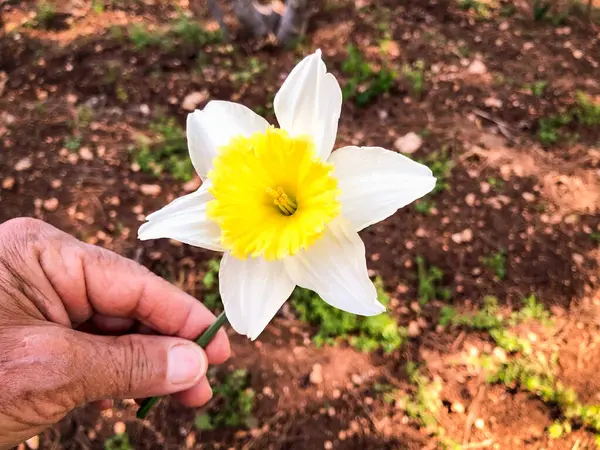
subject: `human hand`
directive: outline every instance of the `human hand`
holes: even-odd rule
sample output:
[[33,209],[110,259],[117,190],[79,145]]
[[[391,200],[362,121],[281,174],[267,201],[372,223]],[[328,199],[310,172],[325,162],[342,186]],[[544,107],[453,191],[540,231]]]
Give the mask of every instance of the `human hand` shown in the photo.
[[[189,339],[196,339],[216,318],[198,301],[136,263],[107,250],[83,243],[41,221],[23,218],[12,220],[0,225],[0,386],[0,448],[7,448],[38,433],[61,419],[68,411],[82,404],[93,402],[106,406],[109,398],[140,398],[174,393],[178,400],[188,406],[201,406],[211,398],[212,392],[205,375],[208,364],[220,364],[229,358],[230,348],[226,334],[221,330],[204,351]],[[130,333],[148,327],[165,336]]]

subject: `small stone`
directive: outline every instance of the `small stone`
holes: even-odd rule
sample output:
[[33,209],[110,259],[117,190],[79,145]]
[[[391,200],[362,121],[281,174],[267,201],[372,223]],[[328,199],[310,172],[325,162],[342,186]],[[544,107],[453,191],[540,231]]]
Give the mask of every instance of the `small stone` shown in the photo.
[[161,186],[157,184],[144,184],[140,185],[140,191],[143,195],[150,196],[156,196],[160,194],[162,190]]
[[208,91],[196,91],[198,92],[193,92],[187,95],[184,99],[181,105],[182,109],[189,111],[194,111],[197,107],[197,106],[206,101],[209,97]]
[[576,264],[580,266],[584,264],[585,260],[584,256],[580,254],[576,253],[572,253],[572,258],[575,263]]
[[32,167],[32,162],[30,158],[29,157],[25,157],[17,162],[14,167],[14,170],[18,172],[27,170]]
[[59,205],[59,200],[55,198],[51,198],[44,201],[43,204],[44,209],[50,212],[52,212],[56,211]]
[[465,412],[465,408],[463,404],[459,402],[453,402],[451,406],[451,410],[459,414],[463,414]]
[[576,59],[581,59],[583,57],[583,53],[582,51],[577,49],[573,51],[573,57]]
[[132,213],[138,215],[143,213],[143,206],[141,205],[137,205],[132,208]]
[[485,106],[492,108],[501,108],[503,104],[503,103],[500,99],[493,97],[489,97],[485,99],[484,98],[484,102]]
[[91,151],[89,147],[81,147],[79,151],[79,154],[82,159],[88,161],[90,161],[94,159],[94,155],[92,151]]
[[415,321],[410,321],[408,325],[407,332],[408,336],[410,337],[414,337],[419,336],[421,331],[417,322]]
[[535,200],[535,196],[533,193],[527,192],[523,192],[522,195],[523,199],[528,202],[532,202]]
[[427,236],[427,234],[426,230],[420,227],[416,230],[415,235],[418,237],[422,238]]
[[51,187],[54,189],[59,189],[62,185],[62,180],[58,179],[55,179],[51,181]]
[[183,186],[183,190],[186,192],[192,192],[197,190],[200,186],[200,179],[197,177],[192,180],[188,182],[186,182]]
[[359,385],[362,384],[363,380],[358,374],[352,374],[351,376],[351,380],[355,385]]
[[471,193],[470,193],[466,195],[465,199],[465,203],[469,206],[473,206],[475,202],[476,196],[475,198],[475,194]]
[[130,167],[131,171],[136,173],[140,171],[141,169],[141,168],[138,162],[133,162]]
[[196,435],[193,433],[187,434],[185,442],[186,448],[190,449],[194,448],[194,447],[196,443]]
[[500,31],[504,31],[508,30],[509,26],[510,26],[509,23],[510,22],[504,21],[501,24],[500,22],[499,29]]
[[148,105],[146,104],[142,104],[139,106],[139,110],[142,115],[147,116],[150,114],[150,109]]
[[309,376],[309,381],[313,384],[318,385],[322,383],[323,379],[322,366],[317,363],[313,365],[312,370]]
[[410,308],[411,310],[416,313],[420,313],[421,312],[421,308],[418,302],[414,301],[412,303],[411,301]]
[[26,443],[29,449],[36,450],[39,448],[39,435],[37,435],[27,440]]
[[462,242],[471,242],[473,238],[473,233],[471,229],[469,228],[466,229],[461,232],[462,238]]
[[2,188],[6,190],[12,190],[15,184],[15,178],[9,176],[2,181]]
[[113,429],[114,433],[118,435],[123,434],[126,432],[126,426],[124,422],[119,421],[114,424]]
[[524,51],[528,51],[534,48],[534,44],[531,42],[525,42],[523,45],[523,49]]
[[483,419],[479,418],[475,420],[474,424],[475,428],[480,429],[478,430],[483,430],[485,427],[485,423]]
[[487,68],[485,64],[480,60],[476,59],[477,60],[472,61],[467,70],[469,74],[477,75],[481,75],[487,73]]
[[491,187],[489,183],[485,182],[480,182],[480,190],[482,194],[486,194],[489,193]]
[[333,443],[330,441],[325,441],[324,444],[324,448],[325,450],[329,450],[333,449]]
[[455,233],[451,235],[451,239],[454,243],[458,244],[462,243],[462,233]]
[[405,135],[397,139],[394,143],[394,147],[400,152],[406,154],[413,154],[422,146],[423,142],[422,138],[417,134],[413,132],[410,132]]

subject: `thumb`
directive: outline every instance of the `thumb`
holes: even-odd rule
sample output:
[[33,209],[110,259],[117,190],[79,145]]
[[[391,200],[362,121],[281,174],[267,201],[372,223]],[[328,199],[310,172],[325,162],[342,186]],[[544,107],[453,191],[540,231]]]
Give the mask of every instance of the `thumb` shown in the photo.
[[80,399],[75,399],[76,403],[84,403],[105,398],[140,398],[159,395],[164,395],[185,390],[195,385],[206,373],[208,366],[207,358],[203,350],[195,343],[181,338],[132,334],[118,337],[105,337],[76,332],[77,338],[72,342],[71,363],[79,389],[74,390],[84,396]]

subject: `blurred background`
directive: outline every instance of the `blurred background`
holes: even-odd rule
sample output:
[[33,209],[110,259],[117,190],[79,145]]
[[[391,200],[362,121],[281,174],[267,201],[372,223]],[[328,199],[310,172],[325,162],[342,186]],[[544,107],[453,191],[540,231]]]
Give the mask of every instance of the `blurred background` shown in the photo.
[[337,145],[378,145],[403,153],[430,166],[439,180],[435,192],[362,233],[367,248],[369,268],[389,312],[371,319],[357,318],[329,307],[310,292],[297,290],[256,343],[232,334],[234,355],[228,364],[211,370],[216,396],[204,410],[195,411],[164,400],[145,421],[136,421],[134,402],[122,402],[102,414],[92,408],[77,410],[55,427],[20,445],[19,449],[570,449],[593,449],[600,445],[600,298],[598,276],[600,249],[600,1],[538,0],[292,0],[256,5],[244,0],[108,0],[20,1],[2,0],[0,12],[0,222],[19,216],[39,217],[89,243],[104,246],[136,260],[219,311],[218,255],[167,240],[138,242],[135,235],[146,214],[201,185],[188,158],[184,125],[187,114],[212,99],[239,101],[274,123],[273,98],[285,77],[300,59],[320,47],[329,69],[339,79],[345,96]]

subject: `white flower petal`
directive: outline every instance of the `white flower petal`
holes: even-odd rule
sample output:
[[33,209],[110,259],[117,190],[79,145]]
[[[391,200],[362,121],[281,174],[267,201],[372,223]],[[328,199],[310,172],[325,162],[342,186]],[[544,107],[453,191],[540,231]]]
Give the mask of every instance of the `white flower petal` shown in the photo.
[[334,146],[341,109],[342,99],[342,93],[338,82],[332,74],[326,72],[326,67],[321,58],[321,51],[317,49],[315,53],[305,58],[292,70],[274,99],[274,109],[280,127],[295,135],[309,135],[314,138],[318,157],[324,159],[328,158]]
[[385,219],[395,213],[399,209],[430,192],[434,188],[436,181],[429,168],[402,155],[379,147],[358,147],[350,146],[337,150],[330,156],[329,161],[335,165],[334,175],[338,180],[338,186],[342,192],[339,198],[342,206],[342,215],[351,221],[357,231]]
[[248,136],[255,132],[264,132],[269,125],[267,121],[245,106],[236,103],[223,101],[210,101],[203,110],[197,110],[187,116],[187,136],[190,155],[193,164],[200,177],[204,180],[212,166],[212,160],[216,156],[218,148],[229,143],[232,138],[239,135]]
[[145,240],[163,238],[170,238],[191,245],[217,251],[225,251],[220,242],[220,228],[216,223],[208,219],[206,215],[206,203],[214,198],[208,191],[209,183],[204,183],[196,192],[180,197],[161,209],[147,216],[147,222],[140,227],[138,233],[138,239]]
[[241,260],[227,253],[222,258],[219,275],[219,287],[227,318],[234,329],[240,334],[248,336],[252,340],[256,339],[264,329],[293,291],[295,285],[287,274],[282,261],[267,261],[262,258],[249,258],[245,260]]
[[365,250],[364,244],[349,222],[340,217],[329,224],[323,236],[309,248],[301,251],[297,254],[284,260],[286,268],[291,278],[297,285],[314,291],[322,297],[326,302],[335,307],[351,313],[368,316],[375,315],[385,311],[385,307],[377,301],[377,295],[376,290],[367,273]]

